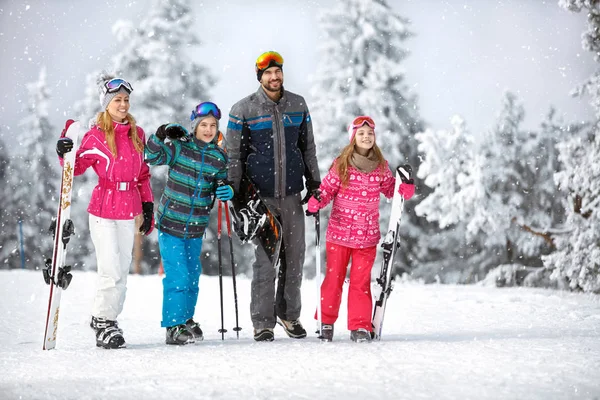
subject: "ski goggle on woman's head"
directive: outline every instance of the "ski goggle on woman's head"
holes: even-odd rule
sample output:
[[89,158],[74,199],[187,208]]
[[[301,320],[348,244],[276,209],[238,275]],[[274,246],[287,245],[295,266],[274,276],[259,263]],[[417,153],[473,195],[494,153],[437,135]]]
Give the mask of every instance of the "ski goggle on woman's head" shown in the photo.
[[372,118],[368,116],[357,116],[353,121],[351,125],[352,129],[357,129],[361,127],[365,124],[366,124],[373,129],[375,129],[375,124]]
[[205,102],[198,104],[192,112],[190,119],[192,121],[200,117],[204,117],[210,115],[214,116],[217,120],[221,120],[221,112],[217,105],[211,102]]
[[266,69],[273,66],[277,66],[281,68],[283,65],[283,57],[278,53],[274,51],[269,51],[262,54],[257,58],[256,63],[256,67],[257,71]]
[[115,93],[119,91],[122,87],[129,95],[133,90],[133,89],[130,83],[120,78],[115,78],[105,82],[104,85],[105,94],[111,93]]

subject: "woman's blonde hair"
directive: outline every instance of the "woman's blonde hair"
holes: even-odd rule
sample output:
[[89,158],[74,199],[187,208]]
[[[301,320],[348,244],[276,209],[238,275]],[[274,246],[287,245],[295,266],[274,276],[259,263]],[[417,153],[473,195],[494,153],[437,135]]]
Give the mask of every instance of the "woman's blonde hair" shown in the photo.
[[[356,137],[353,137],[350,143],[343,148],[339,156],[335,159],[330,168],[330,169],[336,166],[336,171],[340,179],[342,188],[347,187],[349,179],[348,170],[352,156],[355,150]],[[386,165],[386,161],[381,151],[375,142],[372,149],[375,160],[379,163],[378,167],[382,173],[385,171]]]
[[[117,150],[115,138],[115,132],[112,118],[106,110],[98,114],[97,119],[97,125],[105,133],[106,143],[114,158],[117,158]],[[136,122],[133,116],[128,113],[126,117],[130,127],[129,136],[132,140],[134,148],[138,153],[142,153],[144,150],[144,144],[137,131]]]

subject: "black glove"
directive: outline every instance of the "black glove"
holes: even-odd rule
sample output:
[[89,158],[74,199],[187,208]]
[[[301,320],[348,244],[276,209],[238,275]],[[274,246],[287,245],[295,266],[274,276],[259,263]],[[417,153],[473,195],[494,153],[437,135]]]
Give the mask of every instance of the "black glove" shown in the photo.
[[155,134],[155,135],[160,141],[164,141],[166,139],[167,135],[166,128],[168,124],[164,124],[160,126],[159,126]]
[[188,139],[187,138],[189,135],[188,131],[182,126],[178,124],[168,124],[165,129],[166,131],[166,135],[169,139],[174,140],[179,140],[184,138]]
[[153,211],[154,207],[153,202],[142,202],[143,216],[144,220],[140,227],[139,232],[145,235],[150,234],[154,227],[154,216]]
[[65,153],[70,152],[73,148],[73,143],[72,139],[66,137],[62,137],[57,141],[56,150],[57,153],[60,158],[63,158]]
[[306,204],[310,198],[312,196],[313,196],[318,200],[320,201],[320,192],[319,188],[321,183],[320,181],[315,181],[311,179],[307,179],[306,184],[307,193],[306,194],[304,198],[302,199],[301,204]]
[[398,166],[396,169],[397,173],[398,172],[403,183],[412,184],[414,184],[414,180],[412,177],[412,167],[408,164],[403,164],[405,165]]

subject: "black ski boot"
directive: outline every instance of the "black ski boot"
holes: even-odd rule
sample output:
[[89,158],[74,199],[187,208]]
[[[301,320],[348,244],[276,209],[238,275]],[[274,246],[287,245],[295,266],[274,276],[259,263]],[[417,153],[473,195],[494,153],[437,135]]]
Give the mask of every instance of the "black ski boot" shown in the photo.
[[193,334],[189,332],[185,324],[181,324],[166,328],[166,344],[173,345],[183,345],[191,343],[194,343],[194,339]]
[[190,319],[186,321],[186,326],[188,331],[193,335],[193,339],[196,341],[202,341],[203,339],[203,332],[199,324],[194,321],[194,320],[190,318]]
[[122,348],[126,345],[122,330],[118,326],[117,321],[113,321],[102,318],[91,317],[90,327],[95,331],[96,337],[96,346],[108,349],[115,349]]
[[327,342],[332,342],[333,337],[334,333],[334,328],[333,324],[324,324],[324,322],[321,326],[321,331],[322,335],[321,340]]
[[353,342],[370,342],[372,341],[371,334],[368,330],[363,328],[360,328],[356,330],[352,330],[351,333],[350,337]]

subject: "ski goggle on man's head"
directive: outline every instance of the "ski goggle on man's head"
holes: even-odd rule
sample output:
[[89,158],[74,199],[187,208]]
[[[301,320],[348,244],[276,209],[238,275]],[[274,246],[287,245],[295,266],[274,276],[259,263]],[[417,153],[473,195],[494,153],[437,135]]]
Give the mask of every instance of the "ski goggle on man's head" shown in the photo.
[[368,116],[358,116],[353,120],[352,125],[351,124],[352,129],[357,129],[361,127],[365,124],[366,124],[373,129],[375,129],[375,124],[372,118]]
[[257,71],[266,69],[273,66],[277,66],[281,68],[283,65],[283,57],[278,53],[274,51],[269,51],[262,54],[257,58],[256,63],[256,67]]
[[197,118],[206,116],[211,115],[218,120],[222,119],[221,118],[221,112],[217,105],[211,102],[205,102],[198,104],[192,112],[190,119],[192,121]]
[[104,86],[105,94],[112,93],[114,93],[118,92],[122,87],[129,95],[133,90],[133,89],[130,83],[120,78],[114,78],[104,83]]

